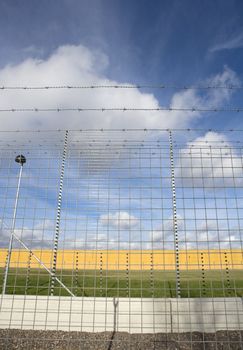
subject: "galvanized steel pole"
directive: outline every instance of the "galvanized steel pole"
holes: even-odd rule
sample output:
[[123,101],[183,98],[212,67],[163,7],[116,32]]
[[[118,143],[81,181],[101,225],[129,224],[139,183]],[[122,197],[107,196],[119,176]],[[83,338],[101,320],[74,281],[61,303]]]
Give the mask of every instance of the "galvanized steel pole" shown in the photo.
[[18,182],[16,195],[14,209],[13,217],[12,221],[11,232],[8,249],[7,253],[5,269],[2,293],[4,295],[6,292],[7,281],[10,264],[11,258],[12,250],[14,235],[16,219],[16,215],[17,211],[18,203],[19,196],[20,186],[22,175],[23,165],[26,161],[26,158],[22,155],[18,155],[15,159],[16,162],[20,164],[20,169],[18,178]]

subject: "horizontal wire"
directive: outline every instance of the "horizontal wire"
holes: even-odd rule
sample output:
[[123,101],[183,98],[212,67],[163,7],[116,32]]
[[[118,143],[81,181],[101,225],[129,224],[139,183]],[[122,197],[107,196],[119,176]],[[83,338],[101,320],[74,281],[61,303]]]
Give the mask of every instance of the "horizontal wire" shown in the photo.
[[[88,137],[93,137],[94,134],[98,135],[106,132],[114,134],[115,133],[119,133],[121,134],[125,132],[131,133],[138,132],[142,132],[146,133],[151,132],[166,132],[170,131],[175,132],[226,132],[230,133],[233,132],[243,132],[243,129],[238,128],[236,129],[232,128],[228,129],[220,128],[155,128],[99,128],[101,129],[93,128],[84,128],[82,129],[68,129],[69,132],[84,133],[88,134],[87,138]],[[24,129],[0,130],[0,133],[20,133],[24,132],[29,133],[38,133],[42,134],[47,133],[61,133],[66,131],[66,129],[55,128],[57,129]]]
[[243,112],[243,107],[224,108],[208,107],[210,108],[187,107],[183,108],[179,107],[171,107],[167,106],[165,107],[150,108],[124,107],[116,107],[104,108],[100,107],[96,108],[76,107],[65,108],[61,107],[51,108],[16,108],[0,109],[0,112],[101,112],[110,111],[133,112],[142,111],[140,112],[163,111],[173,111],[196,112]]
[[91,85],[60,85],[38,86],[3,86],[5,85],[0,86],[0,90],[38,90],[61,89],[165,89],[188,90],[204,90],[217,89],[238,90],[242,90],[243,86],[239,85],[233,85],[228,84],[226,85],[187,85],[165,84],[141,84],[123,85],[105,84],[101,85],[97,84],[93,84]]

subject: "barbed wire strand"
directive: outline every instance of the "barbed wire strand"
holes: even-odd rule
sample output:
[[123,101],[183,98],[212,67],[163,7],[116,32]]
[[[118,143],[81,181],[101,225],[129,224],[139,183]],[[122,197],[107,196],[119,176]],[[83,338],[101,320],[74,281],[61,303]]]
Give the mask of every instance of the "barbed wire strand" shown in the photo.
[[92,85],[59,85],[37,86],[9,86],[1,85],[0,90],[37,90],[60,89],[164,89],[187,90],[204,90],[217,89],[238,90],[243,90],[243,85],[229,85],[231,84],[223,85],[185,85],[163,84],[148,84],[118,85],[99,85],[94,84]]
[[[229,133],[234,132],[242,132],[243,130],[243,129],[239,128],[236,129],[232,128],[177,128],[77,128],[73,129],[67,129],[71,132],[91,132],[89,133],[98,132],[134,132],[138,131],[143,132],[166,132],[170,131],[177,132],[225,132]],[[59,128],[55,128],[57,129],[18,129],[6,130],[0,129],[0,133],[17,133],[26,132],[33,133],[31,132],[38,133],[57,133],[55,132],[61,133],[66,131],[66,127],[65,129]]]
[[61,107],[49,108],[12,108],[0,109],[0,113],[5,112],[104,112],[108,111],[135,112],[140,111],[140,112],[163,111],[169,111],[192,112],[243,112],[243,107],[223,108],[211,107],[207,108],[195,107],[171,107],[167,106],[165,107],[148,108],[130,107],[104,107],[106,108],[100,107],[96,108],[76,107],[69,107],[65,108]]

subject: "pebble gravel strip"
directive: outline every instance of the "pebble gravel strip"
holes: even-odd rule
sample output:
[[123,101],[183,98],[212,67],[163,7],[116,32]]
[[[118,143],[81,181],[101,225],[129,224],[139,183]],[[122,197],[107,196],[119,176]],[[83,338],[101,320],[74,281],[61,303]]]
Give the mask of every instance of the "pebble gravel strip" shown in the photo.
[[136,334],[132,334],[120,332],[115,333],[109,332],[98,333],[78,332],[50,331],[34,330],[0,329],[0,349],[4,350],[78,350],[84,349],[85,350],[151,350],[190,350],[243,350],[243,331],[219,331],[215,333],[202,333],[198,332],[186,333],[178,333]]

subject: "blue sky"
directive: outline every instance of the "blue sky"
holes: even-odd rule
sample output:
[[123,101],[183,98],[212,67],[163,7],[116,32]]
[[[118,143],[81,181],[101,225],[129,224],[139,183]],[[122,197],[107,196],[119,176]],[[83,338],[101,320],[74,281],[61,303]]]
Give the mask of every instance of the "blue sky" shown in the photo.
[[[186,78],[191,71],[189,67],[196,71],[196,77],[203,77],[202,68],[206,74],[214,72],[218,64],[230,64],[234,70],[240,68],[240,50],[232,54],[226,51],[217,57],[211,58],[211,62],[205,63],[207,52],[210,48],[228,41],[242,34],[243,6],[241,1],[201,1],[197,0],[175,1],[152,1],[144,0],[131,2],[127,0],[104,1],[96,0],[83,1],[61,0],[57,3],[44,0],[40,2],[36,0],[28,1],[11,1],[1,1],[1,44],[5,49],[4,55],[1,59],[2,65],[18,58],[19,52],[13,52],[32,46],[37,48],[46,53],[61,45],[68,44],[82,44],[101,49],[108,53],[112,62],[124,67],[123,74],[133,62],[133,68],[144,74],[144,68],[155,70],[153,78],[157,76],[157,68],[163,64],[168,67],[159,72],[168,73],[168,68],[173,68],[174,73],[179,67],[180,77]],[[181,69],[182,64],[185,70]],[[203,68],[200,63],[204,63]],[[159,62],[156,66],[155,61]]]
[[[48,55],[59,46],[70,44],[77,45],[81,43],[86,46],[104,51],[110,58],[109,76],[113,79],[129,81],[155,81],[160,82],[162,78],[170,82],[181,82],[190,83],[216,73],[226,64],[242,75],[242,57],[243,5],[241,1],[203,1],[197,0],[175,1],[142,0],[138,1],[120,0],[111,1],[91,0],[87,1],[63,0],[56,2],[32,0],[16,1],[10,0],[6,1],[2,0],[0,6],[0,13],[1,45],[2,49],[1,62],[2,66],[11,62],[17,62],[30,54],[40,56]],[[212,49],[242,36],[232,49],[219,50],[212,53]]]

